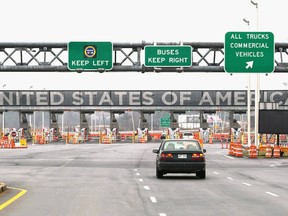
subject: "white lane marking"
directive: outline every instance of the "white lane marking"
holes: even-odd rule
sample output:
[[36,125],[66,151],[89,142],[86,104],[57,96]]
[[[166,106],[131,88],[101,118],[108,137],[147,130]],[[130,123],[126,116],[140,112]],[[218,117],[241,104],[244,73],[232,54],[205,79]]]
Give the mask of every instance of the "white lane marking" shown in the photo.
[[150,199],[152,203],[156,203],[157,201],[155,197],[151,196],[150,195]]
[[279,195],[269,192],[265,192],[266,194],[276,197],[280,196]]
[[143,179],[139,179],[140,182],[143,182]]
[[145,191],[146,190],[150,190],[150,187],[148,186],[144,186]]
[[135,169],[133,170],[137,172],[138,170],[139,169]]
[[219,154],[227,158],[235,160],[233,159],[236,159],[230,156],[228,156],[219,152],[216,152]]
[[213,172],[214,174],[219,175],[219,173],[217,172]]
[[271,167],[275,167],[283,165],[282,164],[278,162],[276,162],[272,164],[268,166],[270,166]]
[[164,213],[159,213],[159,216],[168,216]]
[[231,180],[235,180],[233,178],[229,177],[227,177],[227,179]]
[[136,173],[137,176],[140,176],[140,173]]
[[250,187],[251,186],[253,186],[251,184],[244,182],[242,182],[242,184]]

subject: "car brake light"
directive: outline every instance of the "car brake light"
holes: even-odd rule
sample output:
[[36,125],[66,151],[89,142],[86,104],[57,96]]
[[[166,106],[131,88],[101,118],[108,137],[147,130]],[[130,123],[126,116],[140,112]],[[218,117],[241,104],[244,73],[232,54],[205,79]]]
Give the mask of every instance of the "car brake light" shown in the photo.
[[203,153],[193,153],[192,156],[192,158],[198,158],[203,157]]
[[173,158],[173,154],[171,153],[162,153],[160,157],[161,161],[168,160],[172,160]]
[[192,160],[200,160],[203,161],[201,160],[205,161],[205,157],[203,153],[193,153],[192,156]]

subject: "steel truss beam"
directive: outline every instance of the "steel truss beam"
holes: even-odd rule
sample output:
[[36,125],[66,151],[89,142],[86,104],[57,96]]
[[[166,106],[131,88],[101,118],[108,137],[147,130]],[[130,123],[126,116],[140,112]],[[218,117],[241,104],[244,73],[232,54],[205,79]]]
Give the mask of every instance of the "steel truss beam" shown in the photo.
[[[224,43],[216,42],[184,42],[183,45],[190,45],[193,49],[192,60],[193,58],[193,63],[191,67],[178,68],[170,67],[161,68],[145,67],[143,61],[144,57],[144,47],[147,45],[152,45],[155,43],[148,43],[143,41],[142,43],[113,43],[113,51],[114,57],[113,68],[110,72],[194,72],[224,72]],[[74,72],[69,70],[67,66],[68,58],[67,43],[0,43],[0,71],[5,72]],[[275,72],[282,73],[288,73],[288,43],[275,43]],[[180,43],[157,43],[157,45],[180,45]],[[105,72],[103,71],[94,71],[95,72]]]

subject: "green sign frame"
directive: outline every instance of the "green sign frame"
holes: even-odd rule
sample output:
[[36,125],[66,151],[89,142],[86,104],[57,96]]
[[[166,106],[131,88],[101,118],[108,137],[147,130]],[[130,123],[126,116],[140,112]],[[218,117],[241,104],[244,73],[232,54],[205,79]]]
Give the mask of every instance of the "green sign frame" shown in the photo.
[[147,67],[191,67],[192,65],[192,47],[187,45],[181,46],[180,45],[170,46],[166,45],[156,46],[149,45],[144,47],[145,59],[144,65]]
[[169,128],[171,124],[170,115],[167,119],[167,117],[160,118],[160,127],[168,127]]
[[111,70],[113,67],[113,44],[110,42],[69,42],[68,45],[68,66],[69,70]]
[[271,73],[275,70],[274,59],[275,47],[274,38],[274,34],[271,32],[228,32],[225,34],[224,55],[224,70],[229,73]]

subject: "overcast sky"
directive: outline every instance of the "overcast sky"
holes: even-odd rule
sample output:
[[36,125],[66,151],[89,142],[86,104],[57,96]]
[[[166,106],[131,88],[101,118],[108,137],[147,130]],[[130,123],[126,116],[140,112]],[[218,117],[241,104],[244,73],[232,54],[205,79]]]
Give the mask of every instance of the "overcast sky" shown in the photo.
[[[52,0],[48,1],[32,0],[10,0],[1,2],[1,31],[0,38],[1,42],[54,42],[87,41],[136,42],[177,42],[181,41],[190,42],[224,42],[225,33],[229,31],[247,31],[247,24],[244,23],[243,18],[250,19],[250,31],[256,31],[256,7],[247,0],[180,0],[176,1],[168,0],[147,0],[143,1],[131,0],[109,0],[101,1],[93,0],[71,1]],[[119,90],[144,90],[148,89],[155,90],[174,90],[225,89],[229,90],[236,89],[246,89],[247,83],[247,74],[235,74],[231,76],[225,73],[212,74],[208,73],[144,73],[103,73],[103,74],[87,72],[81,74],[73,73],[38,72],[31,73],[1,72],[0,89],[19,90],[32,88],[41,90],[44,88],[48,90],[61,89],[76,90],[104,90],[108,89]],[[286,23],[288,0],[258,0],[259,6],[258,31],[269,31],[274,33],[275,42],[288,42],[288,29]],[[283,83],[288,81],[288,74],[270,74],[266,76],[262,73],[260,89],[283,89],[287,88]],[[252,74],[252,89],[255,85],[255,76]]]

